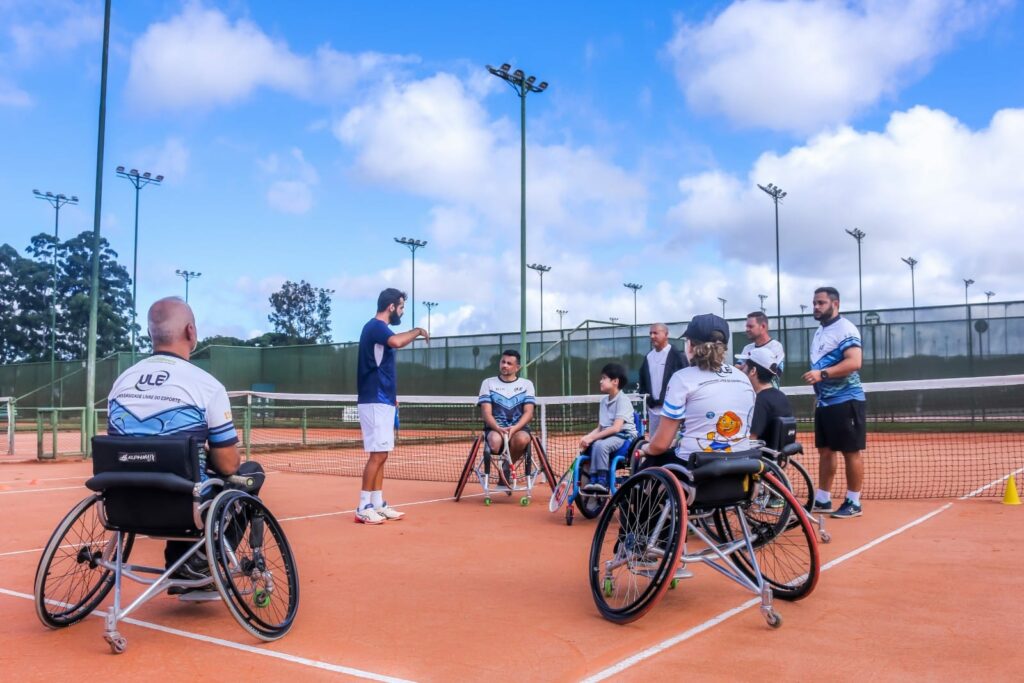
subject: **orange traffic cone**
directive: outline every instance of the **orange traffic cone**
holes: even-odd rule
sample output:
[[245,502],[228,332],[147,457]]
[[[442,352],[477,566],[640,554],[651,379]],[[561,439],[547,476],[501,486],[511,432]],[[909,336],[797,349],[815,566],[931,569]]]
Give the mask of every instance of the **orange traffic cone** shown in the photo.
[[1003,501],[1002,501],[1004,505],[1021,505],[1021,501],[1016,486],[1015,477],[1012,473],[1008,479]]

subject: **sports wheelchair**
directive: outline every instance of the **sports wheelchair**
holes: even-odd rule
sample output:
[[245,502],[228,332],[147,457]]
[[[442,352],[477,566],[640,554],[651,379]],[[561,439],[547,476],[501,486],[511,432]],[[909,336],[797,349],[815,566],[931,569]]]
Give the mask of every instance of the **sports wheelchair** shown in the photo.
[[480,434],[474,439],[468,456],[463,466],[453,497],[456,502],[460,500],[471,475],[475,476],[483,488],[484,504],[489,506],[492,502],[492,494],[503,493],[511,497],[515,492],[523,493],[519,500],[520,505],[527,506],[532,499],[534,487],[540,477],[554,490],[555,479],[545,450],[540,440],[533,433],[522,457],[516,463],[511,460],[508,437],[503,434],[503,448],[498,454],[492,453],[484,434]]
[[817,541],[805,510],[760,456],[759,449],[735,453],[692,453],[684,462],[661,456],[647,464],[664,462],[668,464],[643,468],[620,485],[598,520],[590,554],[589,580],[594,600],[602,616],[616,623],[630,623],[647,613],[678,581],[692,576],[687,564],[704,563],[761,597],[761,612],[770,626],[779,627],[783,620],[773,607],[773,597],[795,601],[811,594],[817,582],[820,570]]
[[794,457],[803,453],[802,446],[796,442],[797,428],[797,421],[795,417],[775,417],[772,443],[763,443],[760,448],[761,455],[775,475],[793,492],[795,498],[807,512],[809,518],[817,529],[819,540],[823,543],[830,543],[831,535],[825,528],[826,515],[813,513],[815,486],[808,470]]
[[[93,475],[85,485],[95,493],[80,501],[57,526],[44,550],[36,572],[34,594],[37,614],[46,627],[61,628],[77,623],[93,612],[113,589],[113,605],[106,611],[104,637],[114,653],[124,653],[128,640],[118,632],[118,623],[167,588],[182,592],[214,586],[235,619],[247,631],[264,642],[279,639],[289,631],[298,610],[299,590],[295,560],[281,526],[261,501],[245,489],[257,489],[262,474],[204,479],[205,447],[193,437],[144,437],[98,436],[93,438]],[[192,546],[166,569],[129,563],[137,534],[186,542]],[[204,552],[210,576],[203,578],[180,578],[179,570],[191,557],[201,561]],[[122,607],[122,582],[125,577],[148,587],[126,607]]]
[[583,490],[590,481],[589,463],[590,459],[589,451],[579,454],[559,480],[549,501],[549,512],[556,513],[565,504],[565,525],[572,525],[574,520],[574,503],[586,519],[596,518],[601,512],[609,498],[614,495],[618,487],[635,468],[634,457],[640,446],[646,441],[644,420],[640,412],[634,412],[633,421],[638,435],[632,439],[625,441],[609,458],[609,493],[592,493]]

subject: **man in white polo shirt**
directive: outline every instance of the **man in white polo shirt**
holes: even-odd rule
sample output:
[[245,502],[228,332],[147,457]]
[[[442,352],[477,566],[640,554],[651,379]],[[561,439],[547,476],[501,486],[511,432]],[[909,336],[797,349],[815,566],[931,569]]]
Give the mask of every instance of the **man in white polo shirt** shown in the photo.
[[778,386],[778,376],[781,376],[785,363],[785,352],[782,344],[770,336],[769,329],[769,319],[763,311],[756,311],[748,314],[745,326],[745,333],[750,341],[736,357],[737,361],[736,367],[742,369],[745,360],[750,357],[750,352],[756,348],[768,350],[772,357],[772,361],[777,367],[777,376],[773,381],[773,386]]

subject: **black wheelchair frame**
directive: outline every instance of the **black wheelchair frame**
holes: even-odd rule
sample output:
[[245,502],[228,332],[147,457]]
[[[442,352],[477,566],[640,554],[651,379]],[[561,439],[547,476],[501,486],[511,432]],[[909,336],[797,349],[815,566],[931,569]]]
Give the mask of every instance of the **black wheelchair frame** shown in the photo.
[[[57,526],[42,553],[35,577],[34,592],[37,615],[48,628],[66,628],[90,615],[113,589],[113,605],[106,611],[104,637],[115,654],[124,652],[128,642],[118,629],[118,624],[158,594],[171,588],[180,592],[214,586],[235,619],[247,631],[264,642],[279,639],[290,630],[298,609],[299,589],[295,560],[281,526],[260,499],[247,492],[256,485],[252,476],[238,476],[203,479],[205,456],[203,446],[190,437],[132,437],[98,436],[93,439],[94,476],[85,483],[95,493],[80,501]],[[185,553],[165,569],[128,563],[137,535],[192,543]],[[204,551],[210,576],[203,578],[180,578],[179,569]],[[122,581],[126,578],[147,586],[141,595],[122,608]]]

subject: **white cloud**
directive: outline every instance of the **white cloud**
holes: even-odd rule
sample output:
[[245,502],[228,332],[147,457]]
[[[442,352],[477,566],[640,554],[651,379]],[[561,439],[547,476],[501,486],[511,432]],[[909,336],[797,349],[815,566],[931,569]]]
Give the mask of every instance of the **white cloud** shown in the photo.
[[189,2],[179,14],[166,21],[153,24],[133,43],[127,87],[129,98],[142,108],[175,110],[221,106],[244,100],[258,89],[265,88],[309,99],[331,98],[348,93],[359,84],[418,60],[414,57],[376,53],[346,54],[323,45],[311,56],[297,54],[283,41],[267,35],[258,25],[244,18],[233,21],[220,11],[204,7],[201,2]]
[[680,22],[667,50],[690,107],[711,114],[721,113],[737,125],[813,133],[823,127],[846,121],[928,70],[934,58],[948,47],[959,34],[985,21],[1007,4],[1009,0],[902,0],[898,2],[828,2],[747,0],[735,2],[701,25]]
[[162,145],[143,148],[130,155],[131,164],[127,168],[138,167],[140,171],[144,169],[153,173],[165,176],[165,181],[171,184],[180,183],[187,175],[189,169],[190,151],[181,138],[177,137],[169,137]]
[[29,94],[10,81],[0,77],[0,106],[21,107],[27,107],[33,105],[33,99]]
[[972,130],[944,112],[918,107],[893,114],[882,132],[860,132],[848,127],[822,134],[780,156],[769,153],[760,156],[744,179],[715,171],[682,178],[678,184],[684,198],[669,213],[687,240],[719,248],[740,276],[732,290],[751,307],[758,292],[769,294],[774,303],[774,227],[771,200],[755,186],[774,181],[789,193],[780,208],[784,311],[795,311],[797,303],[806,302],[813,287],[828,283],[840,287],[846,307],[855,307],[857,282],[856,243],[843,230],[858,227],[868,233],[863,242],[864,297],[866,307],[897,306],[909,304],[909,273],[899,257],[913,256],[921,261],[917,271],[918,304],[954,303],[963,299],[962,277],[974,277],[980,290],[991,289],[1008,298],[1024,296],[1019,269],[1018,231],[1024,220],[1024,177],[1018,169],[1024,150],[1024,108],[998,111],[986,129]]
[[97,3],[83,4],[71,2],[47,7],[36,7],[41,12],[33,12],[35,18],[15,17],[6,30],[12,44],[13,57],[20,63],[33,63],[42,58],[52,58],[54,54],[70,52],[83,45],[100,42],[103,34],[103,14]]
[[286,158],[273,154],[258,162],[265,174],[275,178],[271,183],[267,192],[267,202],[273,208],[284,213],[297,214],[307,213],[313,206],[313,187],[319,183],[319,176],[315,168],[305,158],[301,150],[293,147]]

